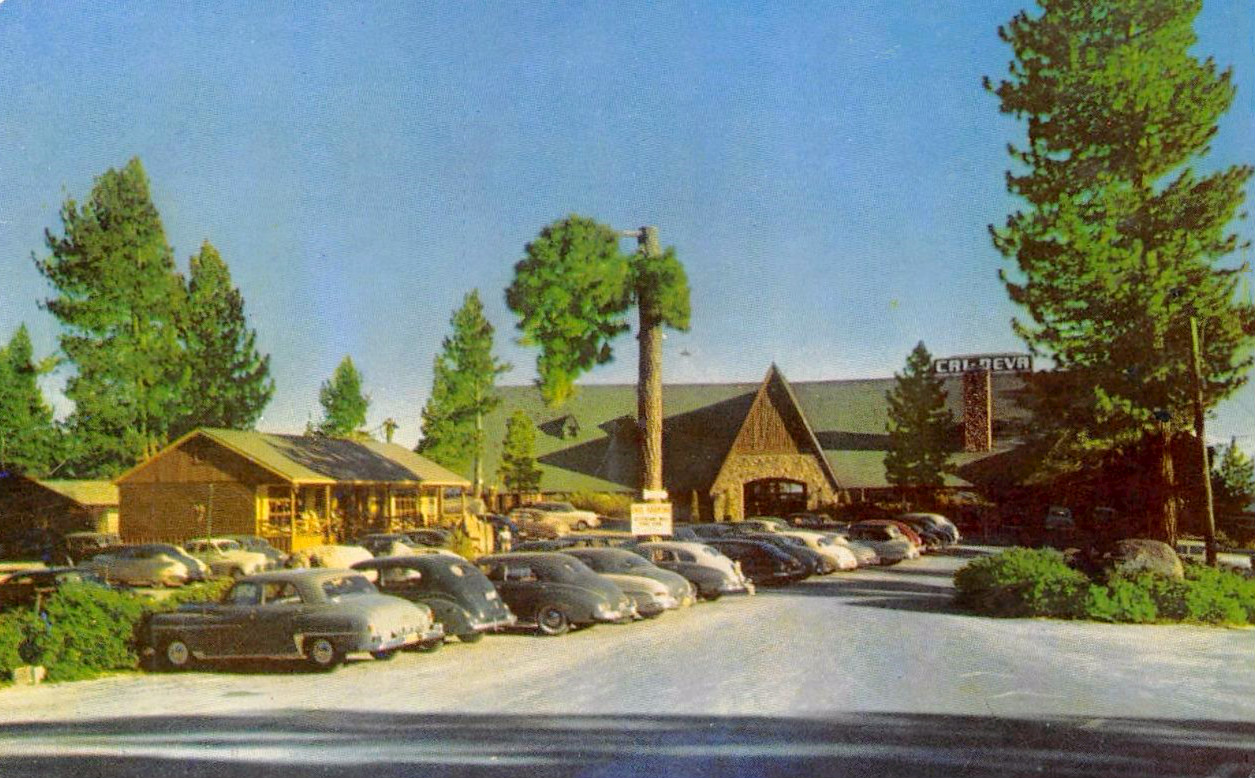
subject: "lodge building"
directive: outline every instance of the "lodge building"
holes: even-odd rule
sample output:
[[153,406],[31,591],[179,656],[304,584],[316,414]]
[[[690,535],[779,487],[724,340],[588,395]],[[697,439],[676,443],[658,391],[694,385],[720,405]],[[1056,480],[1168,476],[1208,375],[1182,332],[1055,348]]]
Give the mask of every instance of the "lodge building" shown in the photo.
[[[877,497],[896,490],[884,477],[884,456],[888,449],[886,393],[894,387],[894,379],[789,382],[774,364],[760,383],[664,385],[663,479],[678,519],[703,521],[792,512]],[[487,450],[483,469],[490,486],[497,471],[506,420],[519,409],[536,422],[536,458],[542,472],[541,491],[549,495],[588,492],[635,493],[639,482],[635,385],[581,385],[576,396],[560,409],[546,407],[535,386],[498,386],[502,404],[484,420]],[[956,421],[953,460],[958,474],[946,476],[946,487],[957,490],[980,488],[983,480],[1000,477],[1000,461],[1019,445],[1027,415],[1018,397],[1024,381],[1018,374],[981,372],[943,376],[948,405]]]

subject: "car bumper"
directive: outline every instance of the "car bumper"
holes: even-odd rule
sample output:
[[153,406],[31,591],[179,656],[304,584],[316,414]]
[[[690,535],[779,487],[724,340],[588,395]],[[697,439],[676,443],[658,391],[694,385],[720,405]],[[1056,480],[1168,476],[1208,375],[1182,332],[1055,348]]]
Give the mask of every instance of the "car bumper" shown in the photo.
[[512,614],[505,618],[484,622],[471,622],[471,627],[473,632],[482,632],[497,631],[515,626],[517,622],[517,617]]
[[426,630],[418,630],[399,635],[388,636],[372,635],[365,641],[366,645],[359,646],[359,650],[368,651],[386,651],[416,644],[425,644],[444,639],[444,630],[443,625],[438,623]]

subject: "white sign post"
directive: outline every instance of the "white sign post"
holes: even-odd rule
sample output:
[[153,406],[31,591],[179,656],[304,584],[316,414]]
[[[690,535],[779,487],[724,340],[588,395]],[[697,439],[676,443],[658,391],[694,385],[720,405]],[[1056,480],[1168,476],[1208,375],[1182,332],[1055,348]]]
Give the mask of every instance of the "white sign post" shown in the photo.
[[636,536],[672,536],[672,504],[663,502],[649,502],[647,503],[631,503],[631,533]]

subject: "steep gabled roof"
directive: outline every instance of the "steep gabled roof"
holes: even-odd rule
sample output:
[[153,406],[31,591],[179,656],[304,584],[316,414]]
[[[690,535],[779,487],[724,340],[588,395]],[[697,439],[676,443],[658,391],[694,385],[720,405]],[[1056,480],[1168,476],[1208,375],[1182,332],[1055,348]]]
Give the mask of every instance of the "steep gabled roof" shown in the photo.
[[34,479],[40,485],[65,497],[83,506],[117,506],[119,502],[117,487],[111,482],[99,480]]
[[[399,445],[375,441],[300,435],[289,435],[209,428],[201,428],[186,435],[155,456],[154,460],[192,438],[203,437],[293,484],[316,485],[344,483],[381,483],[428,484],[465,487],[471,485],[468,480]],[[116,483],[121,483],[153,461],[149,460],[119,477]]]

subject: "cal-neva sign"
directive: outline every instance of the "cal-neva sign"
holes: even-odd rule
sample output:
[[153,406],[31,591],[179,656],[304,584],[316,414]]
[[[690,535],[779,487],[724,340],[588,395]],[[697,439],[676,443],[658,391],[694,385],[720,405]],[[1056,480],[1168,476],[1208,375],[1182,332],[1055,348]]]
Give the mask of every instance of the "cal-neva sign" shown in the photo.
[[1032,372],[1032,356],[1025,354],[987,354],[935,359],[933,363],[934,373],[943,375],[982,371],[998,373]]

